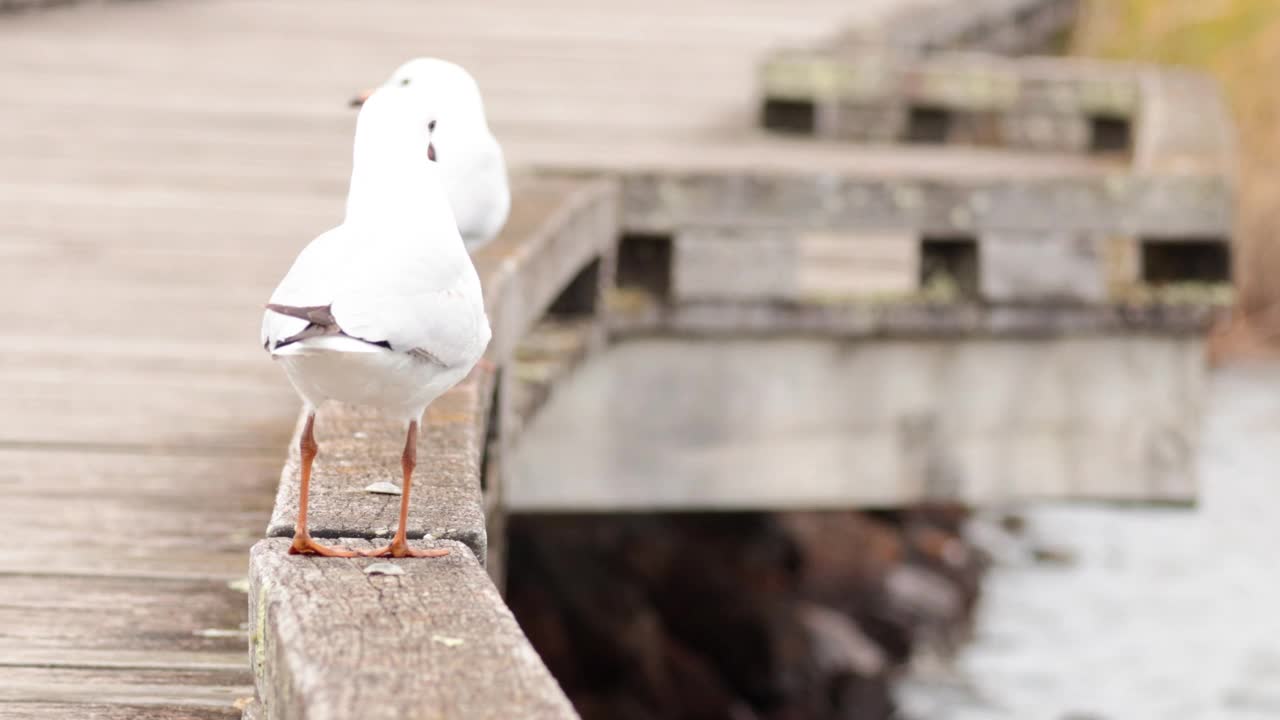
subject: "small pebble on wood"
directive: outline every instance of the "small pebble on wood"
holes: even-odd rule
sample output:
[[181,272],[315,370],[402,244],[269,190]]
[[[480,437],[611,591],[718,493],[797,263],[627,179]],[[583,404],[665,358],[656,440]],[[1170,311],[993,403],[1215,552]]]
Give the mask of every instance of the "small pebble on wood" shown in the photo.
[[368,485],[365,489],[366,492],[381,494],[396,495],[402,495],[402,490],[399,486],[387,481],[379,481]]
[[430,638],[433,642],[452,648],[463,645],[465,641],[463,639],[459,638],[438,635],[434,635]]
[[405,571],[397,565],[389,562],[378,562],[370,565],[363,569],[366,575],[404,575]]
[[234,638],[246,636],[246,630],[242,629],[212,628],[206,628],[193,631],[193,635],[203,638]]

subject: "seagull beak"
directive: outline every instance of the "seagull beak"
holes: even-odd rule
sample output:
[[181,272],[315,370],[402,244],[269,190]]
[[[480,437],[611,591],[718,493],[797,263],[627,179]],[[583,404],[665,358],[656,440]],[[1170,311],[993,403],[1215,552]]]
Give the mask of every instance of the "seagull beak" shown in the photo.
[[359,93],[351,99],[349,105],[352,107],[361,107],[367,100],[374,90],[365,90]]

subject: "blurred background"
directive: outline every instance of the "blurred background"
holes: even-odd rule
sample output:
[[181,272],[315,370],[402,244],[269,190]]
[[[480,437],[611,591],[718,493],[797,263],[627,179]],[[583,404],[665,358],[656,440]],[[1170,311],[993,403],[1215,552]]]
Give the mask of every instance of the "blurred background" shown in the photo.
[[1276,95],[1267,88],[1268,66],[1273,61],[1278,7],[1268,1],[1250,2],[1193,3],[1171,0],[1164,2],[1085,3],[1085,11],[1073,37],[1073,51],[1080,55],[1184,65],[1205,70],[1221,83],[1231,107],[1240,149],[1239,224],[1236,235],[1239,302],[1233,321],[1220,326],[1213,352],[1229,358],[1259,353],[1265,356],[1274,344],[1270,274],[1274,201],[1270,159],[1275,139],[1271,120],[1275,115]]
[[588,278],[603,289],[587,323],[555,307],[505,368],[520,412],[500,494],[488,486],[490,574],[530,640],[584,718],[980,720],[1280,717],[1280,583],[1273,570],[1276,447],[1280,447],[1280,297],[1274,287],[1280,2],[1270,0],[959,0],[457,3],[182,0],[91,2],[0,1],[0,349],[0,521],[19,542],[0,555],[0,715],[18,717],[239,717],[253,691],[247,656],[246,557],[270,515],[299,401],[257,342],[260,307],[304,243],[342,219],[355,115],[346,102],[416,55],[445,57],[474,73],[512,175],[516,209],[499,248],[517,248],[559,210],[555,184],[602,176],[618,189],[607,240],[617,256]]

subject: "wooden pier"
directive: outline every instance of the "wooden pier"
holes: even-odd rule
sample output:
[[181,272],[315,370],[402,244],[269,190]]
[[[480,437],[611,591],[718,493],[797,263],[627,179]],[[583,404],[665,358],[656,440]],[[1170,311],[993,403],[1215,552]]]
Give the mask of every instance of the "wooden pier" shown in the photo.
[[[0,716],[22,718],[405,717],[426,702],[444,717],[572,717],[574,713],[514,622],[489,578],[502,578],[502,531],[511,446],[531,416],[570,370],[614,333],[724,331],[725,317],[646,310],[609,316],[619,233],[668,231],[724,216],[724,176],[765,177],[759,199],[794,197],[810,184],[902,182],[955,193],[999,183],[1105,183],[1117,171],[1114,159],[989,147],[915,148],[774,135],[758,128],[757,70],[769,53],[783,47],[816,47],[836,33],[871,34],[898,9],[939,0],[659,3],[463,3],[170,0],[69,4],[9,0],[0,12],[0,77],[8,95],[0,127],[0,514],[11,540],[0,560]],[[428,412],[410,534],[451,546],[449,561],[415,564],[404,577],[366,577],[366,561],[315,561],[282,554],[296,511],[294,466],[286,460],[299,402],[256,341],[262,303],[303,244],[341,219],[354,117],[345,102],[353,91],[378,83],[398,62],[421,53],[449,57],[474,71],[517,179],[512,221],[502,238],[477,256],[496,333],[489,355],[498,372],[479,371]],[[376,425],[348,409],[321,415],[313,532],[356,544],[393,530],[393,502],[361,490],[395,464]],[[1224,224],[1215,206],[1185,213],[1214,233]],[[768,332],[806,322],[784,313],[753,330]],[[1194,314],[1177,327],[1182,336],[1202,331],[1205,318]],[[1128,328],[1090,315],[1091,332]],[[690,179],[713,189],[661,190]],[[342,603],[345,621],[318,609]],[[761,322],[750,308],[738,320]]]

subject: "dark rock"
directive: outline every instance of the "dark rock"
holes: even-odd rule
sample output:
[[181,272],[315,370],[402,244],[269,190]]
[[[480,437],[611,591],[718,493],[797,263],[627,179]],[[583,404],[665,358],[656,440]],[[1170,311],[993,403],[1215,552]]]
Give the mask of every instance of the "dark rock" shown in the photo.
[[977,592],[978,556],[959,536],[968,512],[961,507],[937,505],[869,515],[858,513],[715,514],[519,517],[510,519],[508,602],[530,638],[585,719],[764,720],[832,720],[894,717],[890,680],[919,640],[947,646],[965,625]]

